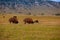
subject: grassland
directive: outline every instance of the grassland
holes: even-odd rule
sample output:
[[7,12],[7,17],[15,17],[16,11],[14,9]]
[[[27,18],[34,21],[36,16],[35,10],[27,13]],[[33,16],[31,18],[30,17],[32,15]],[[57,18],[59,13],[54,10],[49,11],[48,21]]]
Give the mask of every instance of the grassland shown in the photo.
[[[12,14],[7,14],[3,15],[6,17],[4,19],[2,13],[0,16],[0,40],[60,40],[60,17],[58,16],[30,16],[26,15]],[[34,19],[32,20],[38,19],[39,21],[39,23],[31,24],[25,24],[23,23],[23,19],[27,17],[30,17]],[[20,24],[10,24],[8,21],[9,18],[15,15],[16,15],[18,17],[19,23]]]

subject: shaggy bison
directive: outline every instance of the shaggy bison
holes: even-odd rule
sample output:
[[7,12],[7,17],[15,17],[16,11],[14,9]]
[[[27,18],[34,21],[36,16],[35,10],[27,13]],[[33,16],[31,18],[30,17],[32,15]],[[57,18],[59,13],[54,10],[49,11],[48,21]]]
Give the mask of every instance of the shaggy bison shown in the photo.
[[31,18],[26,18],[23,20],[26,25],[26,23],[31,24],[38,23],[38,20],[33,21],[33,19]]
[[29,24],[33,24],[34,22],[32,18],[26,18],[23,20],[25,24],[28,23]]
[[19,24],[18,23],[17,16],[14,16],[10,18],[9,21],[11,23]]

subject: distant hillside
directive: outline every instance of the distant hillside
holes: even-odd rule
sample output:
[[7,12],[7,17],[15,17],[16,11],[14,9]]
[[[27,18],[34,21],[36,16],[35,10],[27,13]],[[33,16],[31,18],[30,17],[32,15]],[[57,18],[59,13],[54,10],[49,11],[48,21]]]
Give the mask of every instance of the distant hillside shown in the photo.
[[0,0],[0,13],[14,13],[27,14],[32,13],[30,14],[34,14],[43,15],[41,14],[48,15],[52,15],[58,13],[60,13],[60,2],[51,1],[43,0]]

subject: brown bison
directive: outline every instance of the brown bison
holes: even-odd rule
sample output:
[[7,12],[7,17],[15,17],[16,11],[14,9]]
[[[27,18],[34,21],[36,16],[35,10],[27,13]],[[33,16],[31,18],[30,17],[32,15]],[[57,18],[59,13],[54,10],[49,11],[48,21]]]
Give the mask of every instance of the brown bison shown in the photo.
[[11,23],[19,24],[18,23],[17,16],[14,16],[10,18],[9,21]]
[[31,19],[33,18],[26,18],[23,20],[26,25],[26,23],[31,24],[32,23],[33,25],[34,21]]
[[23,20],[26,25],[26,23],[31,24],[38,23],[38,20],[33,21],[33,19],[31,18],[26,18]]

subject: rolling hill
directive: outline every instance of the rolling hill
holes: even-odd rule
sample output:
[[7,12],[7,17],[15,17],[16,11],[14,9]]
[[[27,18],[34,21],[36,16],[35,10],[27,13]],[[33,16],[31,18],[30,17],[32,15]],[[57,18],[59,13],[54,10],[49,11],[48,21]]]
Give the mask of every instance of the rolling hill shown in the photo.
[[38,15],[36,14],[41,15],[41,14],[48,15],[53,15],[59,13],[60,13],[60,2],[51,1],[45,0],[0,0],[0,13],[14,13],[27,14],[32,13],[30,14],[34,14]]

